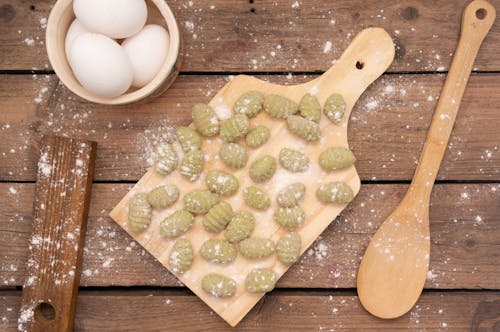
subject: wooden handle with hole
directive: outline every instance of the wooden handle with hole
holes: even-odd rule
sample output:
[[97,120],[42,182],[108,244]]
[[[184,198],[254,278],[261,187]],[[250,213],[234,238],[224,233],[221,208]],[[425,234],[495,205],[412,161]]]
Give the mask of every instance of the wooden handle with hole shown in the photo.
[[481,44],[494,22],[496,14],[493,6],[485,0],[475,0],[468,5],[463,13],[460,39],[451,64],[450,69],[440,96],[417,168],[409,191],[418,191],[429,201],[433,185],[449,140],[467,83],[477,54]]
[[50,136],[43,138],[38,170],[33,211],[33,232],[28,244],[29,248],[25,283],[23,287],[22,304],[19,319],[19,331],[72,331],[81,269],[82,257],[92,182],[96,149],[96,143],[92,142],[60,137]]

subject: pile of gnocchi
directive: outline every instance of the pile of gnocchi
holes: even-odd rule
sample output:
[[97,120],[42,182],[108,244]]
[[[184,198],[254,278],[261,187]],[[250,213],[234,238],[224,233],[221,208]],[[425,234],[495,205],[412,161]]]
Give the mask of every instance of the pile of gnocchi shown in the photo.
[[[204,260],[216,264],[231,264],[238,254],[250,260],[263,259],[275,254],[282,265],[290,266],[299,259],[301,251],[301,237],[295,230],[304,224],[306,217],[299,203],[306,192],[305,183],[298,182],[290,184],[281,190],[276,197],[278,206],[273,213],[274,222],[287,230],[276,243],[271,239],[252,236],[256,222],[251,210],[266,211],[271,205],[271,199],[268,193],[258,185],[271,180],[279,166],[291,173],[306,172],[311,161],[305,154],[292,148],[282,148],[278,156],[265,155],[255,160],[249,166],[248,175],[254,184],[241,189],[243,201],[251,211],[233,211],[231,204],[223,199],[235,195],[240,189],[240,183],[234,175],[221,169],[211,169],[205,175],[206,188],[187,193],[182,197],[183,208],[174,212],[161,221],[159,231],[162,236],[170,239],[179,237],[175,242],[169,254],[169,267],[175,274],[182,274],[190,270],[195,254],[190,240],[181,237],[195,224],[195,215],[203,215],[202,224],[205,231],[212,234],[223,234],[223,238],[210,238],[203,243],[198,253]],[[289,132],[307,142],[318,141],[321,137],[319,122],[323,114],[336,125],[342,120],[346,107],[344,99],[340,94],[334,93],[328,98],[322,108],[317,98],[310,94],[304,95],[298,104],[283,96],[272,94],[265,97],[258,91],[249,91],[240,96],[233,106],[233,115],[228,119],[220,120],[209,105],[198,103],[192,109],[192,118],[195,129],[188,127],[178,127],[175,138],[185,154],[180,161],[173,144],[163,142],[157,145],[154,169],[158,174],[167,175],[179,168],[179,173],[189,181],[197,181],[203,172],[205,160],[202,150],[202,137],[214,137],[219,135],[223,142],[219,152],[219,158],[228,168],[236,170],[244,168],[248,162],[249,149],[259,148],[269,141],[271,134],[269,128],[263,125],[251,126],[251,119],[264,110],[271,118],[286,120]],[[180,192],[176,185],[170,183],[156,188],[146,193],[136,193],[130,200],[128,216],[128,228],[137,234],[151,225],[153,209],[164,209],[170,207],[180,199]],[[348,148],[332,146],[321,152],[317,162],[324,171],[329,172],[349,167],[356,162],[354,154]],[[316,199],[327,204],[347,204],[353,199],[354,193],[350,186],[343,182],[327,182],[319,185],[316,191]],[[201,279],[202,290],[215,297],[226,298],[236,295],[237,282],[230,277],[219,273],[209,273]],[[249,272],[245,279],[245,289],[252,294],[272,291],[279,276],[271,268],[255,268]]]

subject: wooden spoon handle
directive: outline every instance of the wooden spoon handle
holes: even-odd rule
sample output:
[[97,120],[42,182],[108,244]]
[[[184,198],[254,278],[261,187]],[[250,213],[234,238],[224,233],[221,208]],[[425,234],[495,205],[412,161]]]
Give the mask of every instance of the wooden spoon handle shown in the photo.
[[451,64],[449,72],[440,96],[417,168],[409,192],[419,190],[424,198],[430,199],[430,194],[453,128],[457,113],[477,54],[481,44],[494,22],[496,14],[493,6],[485,0],[475,0],[468,5],[463,13],[460,39]]

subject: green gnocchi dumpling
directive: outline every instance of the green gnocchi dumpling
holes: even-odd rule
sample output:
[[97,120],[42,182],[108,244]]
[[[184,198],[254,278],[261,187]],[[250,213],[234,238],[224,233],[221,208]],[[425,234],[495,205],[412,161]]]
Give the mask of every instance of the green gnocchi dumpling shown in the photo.
[[237,252],[235,245],[224,239],[209,239],[203,243],[200,249],[200,255],[206,260],[214,263],[227,264],[233,262],[236,257]]
[[330,147],[321,153],[319,157],[319,165],[326,171],[330,171],[349,167],[355,163],[356,159],[352,151],[346,148],[342,147]]
[[204,160],[204,154],[199,150],[191,150],[185,154],[181,163],[180,168],[180,174],[190,181],[196,181],[200,176],[203,170]]
[[303,153],[299,151],[287,148],[280,149],[279,157],[279,161],[282,167],[291,172],[303,172],[307,170],[309,166],[309,158]]
[[249,212],[245,211],[241,211],[234,214],[229,224],[225,230],[224,236],[225,236],[227,240],[233,243],[238,242],[249,237],[253,231],[255,227],[255,219],[253,215]]
[[192,119],[195,126],[198,131],[201,135],[209,137],[217,135],[219,132],[219,121],[215,112],[210,106],[202,103],[198,103],[193,106],[192,111]]
[[183,198],[184,205],[186,210],[192,213],[197,214],[206,214],[213,206],[219,202],[219,196],[213,193],[208,190],[200,190],[194,191],[186,194]]
[[194,216],[189,212],[185,210],[179,210],[174,212],[165,218],[160,224],[160,234],[165,237],[175,237],[183,234],[187,232],[191,228],[194,223]]
[[276,273],[272,269],[266,268],[256,268],[249,273],[245,279],[245,287],[248,292],[253,293],[263,293],[272,291],[274,288],[278,278]]
[[221,148],[219,155],[220,159],[228,166],[236,169],[240,169],[246,166],[247,161],[248,157],[247,149],[243,146],[236,143],[224,143]]
[[279,95],[271,94],[266,97],[264,101],[264,110],[272,117],[279,119],[285,119],[291,115],[297,113],[298,109],[298,105],[292,100],[288,98]]
[[147,195],[147,200],[152,207],[156,209],[161,209],[166,208],[174,204],[178,200],[179,196],[179,190],[175,185],[171,184],[165,184],[167,185],[160,186],[150,191]]
[[130,199],[128,215],[128,226],[132,232],[139,232],[144,230],[148,227],[151,222],[152,212],[152,208],[147,199],[146,194],[142,193],[137,193]]
[[201,138],[200,136],[197,132],[192,129],[188,127],[187,127],[182,126],[177,129],[176,133],[177,139],[181,146],[184,151],[187,152],[192,150],[196,150],[201,148]]
[[189,240],[185,239],[178,239],[174,244],[169,256],[169,266],[172,272],[177,273],[183,273],[189,270],[192,264],[193,260],[193,248]]
[[316,96],[315,96],[307,92],[302,98],[299,104],[299,109],[300,115],[306,119],[316,122],[319,122],[321,118],[321,106]]
[[316,122],[302,118],[301,116],[291,115],[287,119],[288,128],[294,135],[303,139],[307,141],[316,141],[320,139],[321,135],[319,126]]
[[277,201],[280,206],[289,208],[298,205],[298,201],[304,196],[306,189],[305,184],[298,182],[287,186],[279,192],[277,197]]
[[248,132],[250,124],[249,120],[247,116],[242,114],[237,114],[226,120],[221,121],[220,126],[220,137],[227,142],[234,142],[244,137]]
[[354,193],[349,185],[343,182],[331,182],[322,184],[317,190],[316,193],[317,198],[322,202],[329,203],[346,204],[352,201],[354,197]]
[[265,210],[269,208],[271,201],[268,195],[261,189],[257,187],[253,186],[249,186],[243,190],[243,199],[247,205],[255,209],[261,210]]
[[208,232],[213,233],[218,233],[225,229],[228,224],[233,216],[233,211],[231,205],[224,201],[213,206],[204,217],[203,222],[204,229]]
[[276,223],[284,227],[289,229],[293,229],[297,228],[301,226],[305,219],[305,213],[299,206],[295,206],[290,208],[285,207],[281,207],[277,209],[274,213],[273,217]]
[[292,265],[298,260],[300,256],[301,244],[301,239],[299,234],[294,232],[289,232],[283,234],[278,241],[276,247],[276,252],[279,260],[283,265],[288,266]]
[[267,142],[269,140],[270,136],[270,131],[267,127],[260,125],[258,126],[257,126],[248,133],[246,137],[246,143],[249,147],[253,148],[257,148],[261,146]]
[[275,252],[275,245],[272,240],[258,237],[250,237],[239,242],[239,248],[240,254],[246,258],[251,259],[258,259],[267,257],[271,255]]
[[263,105],[264,99],[261,93],[257,91],[250,91],[241,95],[235,103],[233,107],[233,112],[236,114],[243,114],[249,117],[249,118],[253,117],[261,111]]
[[231,297],[235,295],[237,287],[236,286],[236,282],[232,279],[223,275],[215,273],[210,273],[203,277],[201,282],[201,286],[203,290],[214,297],[225,298]]
[[170,143],[159,143],[156,147],[156,159],[154,167],[157,173],[164,175],[167,175],[174,171],[177,166],[178,162],[178,158],[177,154]]
[[257,183],[262,183],[267,181],[273,176],[276,171],[277,167],[276,159],[272,156],[266,155],[254,161],[250,167],[249,171],[249,175],[252,180]]
[[206,184],[209,190],[215,193],[222,195],[232,195],[238,191],[239,187],[239,183],[236,177],[231,174],[221,170],[212,170],[207,173],[206,178]]
[[333,122],[337,123],[341,121],[341,120],[344,115],[346,108],[346,104],[344,98],[338,93],[334,93],[329,96],[325,102],[323,109],[323,113]]

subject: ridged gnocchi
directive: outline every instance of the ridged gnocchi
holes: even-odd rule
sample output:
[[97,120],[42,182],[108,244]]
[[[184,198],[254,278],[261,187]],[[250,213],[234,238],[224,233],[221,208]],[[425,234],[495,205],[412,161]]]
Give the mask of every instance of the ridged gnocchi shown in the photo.
[[166,208],[174,204],[178,200],[179,196],[179,190],[175,185],[171,184],[165,184],[167,185],[160,186],[150,191],[147,195],[147,200],[151,206],[155,209],[161,209]]
[[270,136],[270,131],[267,127],[260,125],[258,125],[247,134],[246,139],[246,143],[249,147],[253,148],[257,148],[261,146],[267,142],[269,140]]
[[252,180],[257,183],[262,183],[267,181],[273,176],[276,171],[277,167],[276,159],[272,156],[266,155],[254,161],[251,165],[249,171],[249,175]]
[[160,234],[165,237],[174,237],[179,236],[187,232],[191,228],[194,223],[194,216],[189,212],[185,210],[177,210],[168,216],[162,221],[160,223]]
[[292,100],[283,96],[272,94],[267,96],[264,100],[264,108],[265,112],[269,114],[271,117],[279,119],[285,119],[291,115],[297,113],[298,109],[298,105]]
[[192,264],[193,260],[193,248],[189,240],[185,239],[178,239],[174,244],[169,256],[169,266],[172,272],[181,274],[189,270]]
[[279,161],[282,167],[291,172],[302,172],[306,171],[309,167],[309,158],[303,153],[299,151],[288,148],[284,148],[280,150],[279,157]]
[[167,175],[171,173],[171,172],[175,170],[178,164],[178,158],[177,154],[170,143],[159,143],[156,147],[156,159],[155,163],[154,168],[156,172],[162,175]]
[[351,202],[354,197],[354,193],[350,186],[343,182],[330,182],[319,185],[321,186],[316,190],[316,195],[319,201],[327,203],[347,204],[347,203]]
[[344,115],[346,108],[345,100],[341,94],[337,93],[333,93],[333,94],[329,96],[325,102],[323,109],[323,112],[332,122],[337,123],[341,121]]
[[203,243],[200,249],[200,255],[206,260],[214,263],[227,264],[233,262],[236,257],[237,252],[235,245],[224,239],[209,239]]
[[316,96],[315,96],[307,92],[302,98],[299,104],[299,109],[300,115],[306,119],[316,122],[319,122],[321,118],[321,106]]
[[243,190],[243,199],[247,205],[255,209],[260,210],[265,210],[269,208],[271,201],[269,197],[266,192],[259,188],[255,186],[249,186]]
[[206,231],[212,233],[218,233],[225,229],[228,224],[233,216],[233,212],[232,208],[230,204],[224,201],[222,201],[211,208],[205,216],[203,220],[203,226]]
[[323,151],[319,156],[319,164],[321,168],[327,171],[330,171],[349,167],[355,163],[356,159],[352,151],[346,148],[342,147],[331,147]]
[[236,114],[244,114],[250,118],[255,116],[261,111],[263,106],[264,98],[260,92],[256,91],[250,91],[243,94],[238,98],[233,107],[233,112]]
[[199,150],[192,150],[187,152],[183,158],[180,167],[180,174],[190,181],[196,181],[200,176],[203,170],[204,162],[204,154]]
[[301,138],[307,141],[315,141],[319,140],[321,136],[319,124],[315,122],[296,115],[292,115],[287,118],[288,130],[296,136]]
[[230,221],[225,230],[224,235],[227,240],[233,243],[238,242],[247,238],[251,235],[255,227],[255,219],[253,215],[249,212],[245,211],[239,211],[233,215]]
[[209,105],[198,103],[193,106],[192,111],[192,119],[195,126],[197,130],[201,135],[209,137],[217,135],[219,132],[219,121],[215,112]]
[[237,287],[236,286],[236,282],[232,279],[228,277],[221,274],[215,273],[210,273],[203,277],[201,282],[201,286],[203,290],[214,297],[225,298],[231,297],[235,295]]
[[237,114],[227,119],[220,122],[220,134],[221,138],[227,142],[235,142],[241,138],[245,137],[248,132],[250,124],[249,120],[247,116],[242,114]]
[[275,210],[273,217],[276,223],[283,227],[290,229],[294,229],[301,226],[305,219],[305,214],[303,210],[298,206],[288,208],[286,207],[281,207]]
[[208,190],[196,190],[198,191],[193,191],[186,194],[183,198],[184,206],[186,210],[192,213],[197,214],[206,214],[213,206],[219,202],[219,196],[213,193]]
[[191,128],[182,126],[177,129],[176,134],[177,140],[181,146],[184,151],[187,152],[192,150],[196,150],[201,148],[201,138],[199,134]]
[[299,234],[294,232],[287,232],[282,235],[278,241],[276,245],[276,252],[279,260],[283,265],[288,266],[292,265],[298,260],[300,256],[301,244],[301,238]]
[[298,201],[304,196],[306,189],[305,184],[298,182],[289,185],[284,188],[278,192],[277,199],[278,204],[283,207],[293,207],[298,205]]
[[132,232],[139,232],[145,230],[149,226],[151,222],[152,212],[152,208],[148,201],[145,193],[137,193],[130,199],[128,215],[128,226]]
[[257,268],[250,271],[250,273],[246,276],[245,281],[245,287],[248,292],[253,293],[262,293],[269,292],[273,290],[278,279],[277,275],[272,269],[266,268]]
[[248,159],[248,154],[247,149],[243,146],[236,143],[224,143],[221,148],[220,153],[219,151],[219,156],[223,163],[232,168],[236,169],[240,169],[246,166]]
[[249,259],[258,259],[267,257],[271,255],[275,252],[275,245],[272,240],[259,237],[250,237],[239,242],[239,251],[242,256]]
[[239,188],[239,182],[235,176],[227,172],[220,170],[212,170],[207,173],[205,180],[208,189],[213,192],[218,194],[227,196],[235,194]]

